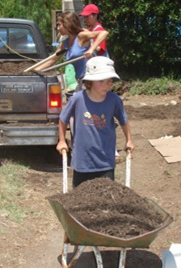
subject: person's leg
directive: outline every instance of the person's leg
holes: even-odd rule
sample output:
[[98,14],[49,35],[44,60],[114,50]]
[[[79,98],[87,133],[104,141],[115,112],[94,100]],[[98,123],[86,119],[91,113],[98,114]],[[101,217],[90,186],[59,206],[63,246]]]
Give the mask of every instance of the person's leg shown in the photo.
[[74,121],[73,117],[71,117],[69,123],[70,130],[71,142],[71,146],[72,148],[73,136],[73,132],[74,126],[73,128],[74,125]]
[[[119,163],[120,161],[120,157],[119,153],[115,147],[115,163]],[[115,130],[118,126],[118,125],[115,121]]]
[[120,156],[116,148],[115,151],[115,156]]
[[120,162],[120,156],[116,148],[115,149],[115,162],[116,164]]
[[[84,86],[82,82],[82,79],[78,79],[77,82],[77,83],[76,87],[74,91],[72,91],[72,95],[78,93],[76,92],[80,91],[84,89]],[[73,128],[74,122],[73,118],[70,118],[69,126],[70,126],[71,141],[71,145],[72,144],[73,138]]]
[[73,173],[73,188],[76,187],[87,180],[91,180],[97,178],[108,178],[114,180],[114,169],[109,170],[96,172],[83,173],[79,172],[78,172],[74,170]]

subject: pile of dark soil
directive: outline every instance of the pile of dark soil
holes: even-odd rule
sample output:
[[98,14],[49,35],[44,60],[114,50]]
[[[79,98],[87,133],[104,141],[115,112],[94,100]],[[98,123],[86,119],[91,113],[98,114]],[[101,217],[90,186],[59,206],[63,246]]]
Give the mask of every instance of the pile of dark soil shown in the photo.
[[131,189],[109,179],[101,178],[86,181],[70,192],[65,194],[60,194],[47,198],[55,201],[55,200],[62,204],[66,210],[70,213],[81,223],[89,229],[105,234],[118,237],[125,239],[135,237],[158,228],[162,224],[163,218],[156,209],[147,202],[146,199],[140,196]]
[[170,105],[165,105],[167,106],[162,105],[158,105],[154,107],[148,106],[144,106],[139,108],[135,108],[132,106],[126,105],[125,107],[127,114],[131,121],[132,119],[139,120],[144,120],[148,119],[153,120],[157,119],[160,120],[165,120],[181,119],[181,103],[177,103],[174,109],[174,106]]
[[51,75],[55,75],[55,71],[51,71],[43,73],[37,71],[37,72],[30,71],[25,73],[23,71],[28,68],[36,64],[36,62],[30,61],[26,61],[22,60],[24,61],[4,61],[0,62],[0,74],[3,75],[27,75],[31,76],[36,75],[40,73],[40,74]]

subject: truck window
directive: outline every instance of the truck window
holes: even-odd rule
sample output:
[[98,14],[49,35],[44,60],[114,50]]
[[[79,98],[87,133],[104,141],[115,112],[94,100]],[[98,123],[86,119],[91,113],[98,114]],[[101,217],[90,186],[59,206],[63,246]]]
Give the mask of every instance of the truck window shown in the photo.
[[7,33],[6,29],[2,28],[0,28],[0,48],[1,50],[4,46],[4,43],[7,44]]
[[9,48],[5,46],[7,45],[13,50],[14,50],[19,53],[26,54],[35,54],[37,53],[36,46],[30,31],[28,29],[24,28],[17,28],[14,27],[10,28],[0,28],[0,54],[3,53],[9,52]]

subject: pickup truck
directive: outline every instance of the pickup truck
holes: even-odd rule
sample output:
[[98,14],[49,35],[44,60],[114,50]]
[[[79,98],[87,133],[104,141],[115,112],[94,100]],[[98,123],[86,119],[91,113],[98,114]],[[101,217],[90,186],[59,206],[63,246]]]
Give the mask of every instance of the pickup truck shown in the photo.
[[25,69],[48,57],[50,52],[36,23],[30,20],[7,18],[0,18],[0,146],[7,145],[56,145],[58,141],[58,126],[59,114],[62,108],[62,89],[64,85],[63,77],[52,71],[42,73],[33,71],[24,72]]

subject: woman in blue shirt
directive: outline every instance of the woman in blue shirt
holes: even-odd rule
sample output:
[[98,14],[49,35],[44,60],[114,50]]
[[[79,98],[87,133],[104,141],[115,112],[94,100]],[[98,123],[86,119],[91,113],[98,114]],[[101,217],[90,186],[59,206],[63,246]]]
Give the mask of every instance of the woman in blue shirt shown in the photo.
[[[80,60],[73,63],[74,69],[75,67],[76,78],[78,81],[82,79],[85,73],[85,70],[87,59],[91,58],[94,51],[103,40],[105,40],[108,35],[108,32],[104,30],[100,31],[90,32],[92,31],[83,30],[80,22],[79,17],[76,13],[72,12],[64,12],[58,17],[57,28],[61,35],[66,35],[68,38],[59,44],[57,51],[67,48],[66,56],[66,60],[71,60],[79,57],[84,55],[85,59]],[[61,56],[56,57],[51,59],[47,62],[39,66],[36,70],[40,70],[44,69],[53,65],[58,61]],[[94,43],[89,42],[94,38]]]

